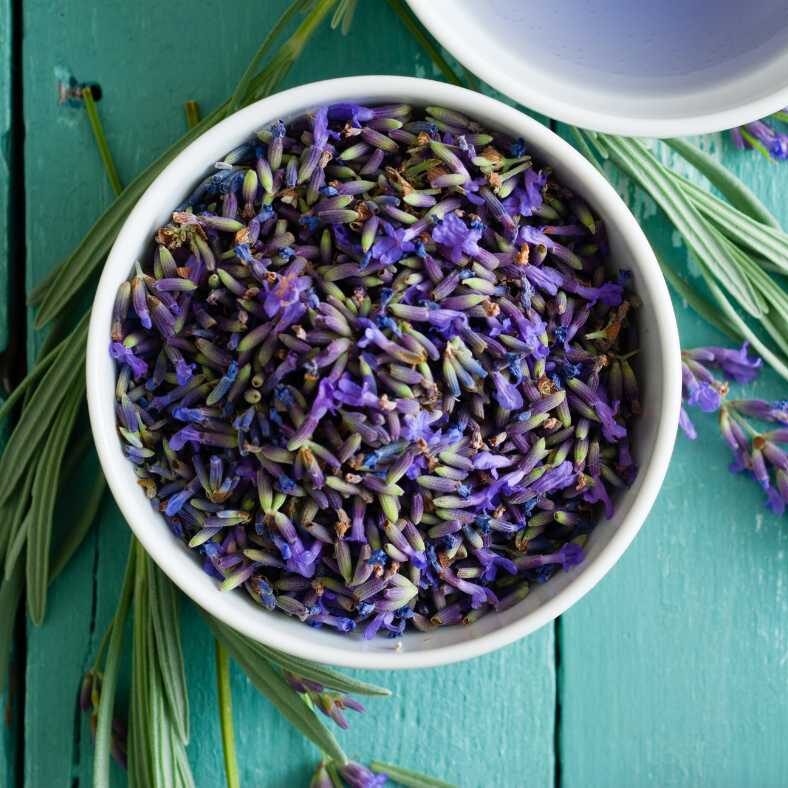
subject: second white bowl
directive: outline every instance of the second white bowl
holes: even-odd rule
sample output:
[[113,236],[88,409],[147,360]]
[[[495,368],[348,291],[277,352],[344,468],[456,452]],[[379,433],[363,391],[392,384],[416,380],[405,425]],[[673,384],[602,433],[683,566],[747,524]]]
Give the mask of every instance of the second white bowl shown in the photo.
[[737,0],[652,0],[643,3],[630,0],[553,0],[547,3],[530,3],[517,0],[407,0],[426,27],[461,63],[501,92],[532,109],[571,124],[609,133],[638,136],[665,137],[705,133],[730,128],[769,115],[788,104],[788,11],[785,0],[751,0],[744,6]]

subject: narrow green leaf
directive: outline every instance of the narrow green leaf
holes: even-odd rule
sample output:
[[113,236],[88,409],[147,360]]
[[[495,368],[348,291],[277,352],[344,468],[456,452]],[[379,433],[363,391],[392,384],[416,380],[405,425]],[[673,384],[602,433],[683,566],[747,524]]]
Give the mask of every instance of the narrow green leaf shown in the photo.
[[245,671],[258,690],[268,698],[291,724],[331,758],[345,764],[347,759],[334,736],[318,718],[314,711],[306,705],[298,694],[293,691],[278,671],[274,669],[267,660],[258,658],[246,645],[241,637],[231,629],[212,619],[208,622],[216,637],[223,641],[233,657]]
[[640,141],[604,135],[600,135],[615,162],[649,193],[662,208],[679,231],[688,245],[695,253],[701,266],[722,282],[745,310],[755,317],[760,316],[762,309],[762,301],[731,261],[727,258],[711,228],[701,218],[684,193],[671,178],[671,172],[655,158]]
[[769,151],[765,145],[747,130],[741,127],[739,130],[743,139],[767,161],[771,166],[774,163],[772,159]]
[[729,170],[714,158],[696,146],[682,139],[673,138],[663,140],[711,182],[735,208],[758,222],[780,230],[780,225],[777,220],[755,194]]
[[402,768],[398,766],[378,761],[374,761],[369,765],[374,772],[387,774],[391,780],[407,788],[457,788],[453,784],[428,776],[412,770]]
[[50,552],[54,512],[63,457],[84,393],[77,387],[69,391],[53,424],[52,432],[43,448],[36,469],[31,496],[30,522],[27,539],[27,570],[26,589],[28,613],[33,624],[40,625],[43,621],[46,608],[46,597],[49,580]]
[[155,640],[155,655],[170,716],[183,743],[189,743],[189,706],[181,642],[176,589],[171,582],[151,561],[148,568],[148,589],[152,623]]
[[30,295],[30,303],[38,306],[35,327],[41,328],[58,316],[94,272],[101,266],[121,227],[133,206],[150,184],[180,151],[226,115],[227,106],[225,102],[186,133],[136,177],[101,215],[76,248]]
[[0,502],[4,500],[17,491],[19,481],[32,462],[45,438],[52,435],[52,425],[61,409],[61,404],[76,388],[81,390],[84,396],[84,358],[88,319],[87,314],[67,339],[63,351],[47,371],[36,394],[22,413],[19,420],[10,437],[0,460]]
[[[106,483],[103,473],[99,470],[96,475],[87,498],[77,520],[69,529],[62,542],[58,547],[51,567],[49,581],[50,585],[56,579],[69,562],[89,531],[98,513],[106,488]],[[64,479],[68,475],[64,470]]]
[[598,157],[591,148],[583,133],[577,127],[569,126],[569,130],[574,138],[576,148],[594,165],[596,169],[604,174],[603,169]]
[[755,289],[759,292],[770,307],[767,311],[771,313],[771,306],[780,313],[788,313],[788,293],[776,282],[752,259],[750,255],[724,236],[720,240],[730,256],[736,263],[750,281]]
[[[251,83],[256,74],[256,70],[262,61],[269,53],[274,43],[281,35],[296,13],[303,10],[311,4],[312,0],[306,3],[302,0],[290,4],[277,21],[263,40],[249,63],[236,86],[228,103],[228,113],[232,113],[241,107],[248,92]],[[329,0],[329,3],[323,2],[326,7],[325,11],[328,11],[334,0]]]
[[185,748],[181,747],[175,751],[176,767],[176,784],[177,788],[194,788],[195,785],[193,776],[189,764]]
[[21,598],[23,586],[23,567],[20,561],[11,576],[0,583],[0,695],[4,691],[8,677],[10,656],[13,645],[13,627]]
[[761,319],[760,323],[764,329],[772,339],[787,359],[788,357],[788,333],[785,321],[782,316],[776,313],[773,315],[769,315]]
[[116,195],[120,194],[123,189],[119,175],[107,141],[96,103],[90,85],[85,85],[82,91],[82,96],[84,105],[104,169],[111,186]]
[[240,788],[240,784],[233,724],[232,703],[232,697],[230,681],[230,664],[228,651],[221,640],[215,639],[215,644],[218,702],[223,755],[224,759],[226,783],[227,788]]
[[107,655],[104,665],[95,735],[93,781],[94,788],[110,788],[110,756],[113,714],[124,631],[131,602],[134,579],[135,549],[133,541],[130,546],[118,604],[111,626]]
[[36,362],[33,368],[25,377],[14,389],[0,408],[0,420],[5,419],[11,412],[20,399],[41,377],[56,359],[59,354],[63,350],[62,346],[58,345]]
[[152,723],[152,712],[149,701],[149,685],[151,674],[148,663],[148,646],[147,642],[149,609],[147,605],[146,582],[146,569],[147,557],[139,543],[133,540],[133,545],[136,552],[133,619],[132,669],[128,743],[128,766],[129,784],[131,788],[148,788],[154,784],[154,756],[150,751],[148,736],[149,727]]
[[245,644],[260,658],[268,659],[284,669],[336,691],[369,696],[391,696],[391,691],[385,688],[357,680],[319,664],[288,655],[244,637]]
[[[29,510],[26,515],[13,533],[9,543],[5,558],[4,571],[4,579],[8,579],[13,573],[24,548],[30,528],[31,515]],[[32,479],[34,475],[30,473],[27,478]]]
[[[153,619],[161,612],[156,608],[167,604],[161,601],[162,592],[158,584],[154,587],[155,594],[151,593],[153,584],[159,579],[150,576],[158,570],[139,543],[134,542],[136,553],[135,566],[134,615],[132,658],[132,681],[129,738],[129,785],[150,788],[169,788],[173,786],[191,788],[193,781],[186,756],[183,738],[172,714],[161,668],[162,656],[159,651],[160,642]],[[168,673],[181,673],[181,666],[167,667]],[[169,660],[173,654],[168,647]]]
[[661,271],[671,286],[701,318],[735,341],[741,340],[741,335],[729,321],[725,319],[713,305],[697,293],[695,289],[668,266],[660,261]]
[[[4,511],[8,513],[6,519],[0,523],[0,528],[7,532],[7,543],[6,548],[4,576],[8,577],[12,572],[17,560],[26,537],[29,520],[27,520],[30,507],[30,494],[33,482],[34,474],[29,472],[22,479],[16,496],[7,500],[3,505]],[[22,545],[17,546],[16,542],[21,539]]]
[[670,177],[677,183],[693,205],[721,232],[739,244],[766,258],[779,267],[788,274],[788,235],[778,228],[768,226],[754,220],[749,216],[710,194],[681,176],[671,173]]
[[402,0],[387,0],[389,5],[412,36],[430,58],[448,82],[455,85],[464,86],[463,81],[445,59],[439,50]]
[[9,523],[13,514],[16,502],[8,501],[0,505],[0,565],[2,565],[11,539],[12,531]]

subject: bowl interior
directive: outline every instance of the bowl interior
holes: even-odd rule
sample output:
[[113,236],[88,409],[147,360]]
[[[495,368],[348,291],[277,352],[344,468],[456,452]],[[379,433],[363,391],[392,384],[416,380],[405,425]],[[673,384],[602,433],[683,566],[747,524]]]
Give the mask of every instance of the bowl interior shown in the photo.
[[[410,667],[445,663],[491,650],[531,631],[555,617],[596,583],[617,559],[634,536],[649,510],[666,470],[678,419],[678,339],[668,294],[649,247],[631,215],[609,185],[571,147],[536,122],[492,99],[449,85],[406,78],[374,77],[337,80],[294,89],[250,106],[205,134],[176,159],[139,201],[122,230],[106,264],[94,303],[88,350],[88,393],[93,431],[102,464],[116,500],[134,532],[163,570],[203,607],[246,634],[293,654],[335,664],[364,667]],[[284,615],[266,611],[240,592],[222,593],[201,568],[192,553],[171,534],[163,519],[151,508],[121,450],[114,417],[114,367],[107,351],[112,305],[117,287],[126,279],[134,260],[149,253],[152,235],[217,160],[259,128],[279,118],[294,117],[324,102],[349,100],[372,103],[405,101],[416,105],[439,104],[463,111],[487,125],[524,138],[536,157],[554,166],[560,179],[592,204],[607,224],[613,259],[633,271],[634,285],[643,301],[640,316],[643,413],[636,427],[634,453],[641,470],[635,484],[620,497],[613,521],[601,523],[590,536],[587,559],[581,566],[533,589],[525,600],[505,612],[489,614],[470,626],[445,627],[428,634],[412,632],[395,641],[381,638],[365,641],[323,629],[314,629]]]
[[737,0],[719,0],[711,4],[698,0],[654,0],[645,4],[623,0],[554,0],[549,3],[523,3],[518,0],[453,1],[451,18],[439,14],[441,4],[425,0],[410,0],[414,10],[453,54],[495,87],[532,108],[564,121],[617,133],[665,136],[659,124],[670,124],[670,134],[680,134],[680,121],[692,124],[683,133],[711,131],[749,121],[779,109],[786,101],[715,127],[697,128],[697,118],[736,112],[741,106],[780,101],[772,96],[788,87],[788,16],[784,0],[751,0],[744,9]]

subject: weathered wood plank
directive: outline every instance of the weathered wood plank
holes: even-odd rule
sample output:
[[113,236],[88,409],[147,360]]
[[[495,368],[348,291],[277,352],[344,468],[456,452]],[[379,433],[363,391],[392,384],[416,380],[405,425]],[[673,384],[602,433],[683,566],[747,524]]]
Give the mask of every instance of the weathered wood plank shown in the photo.
[[[727,473],[728,453],[719,436],[714,417],[695,418],[700,438],[693,443],[680,436],[666,482],[653,513],[635,543],[596,591],[563,616],[560,671],[562,782],[567,788],[603,786],[784,785],[788,762],[784,735],[788,722],[785,699],[788,652],[788,596],[785,589],[787,536],[784,520],[765,512],[762,494],[752,480]],[[702,141],[763,198],[787,226],[785,170],[754,155],[737,153],[719,134]],[[659,254],[681,261],[687,256],[650,200],[634,197],[622,178],[618,189],[627,196]],[[676,300],[683,347],[725,342]],[[785,397],[786,385],[767,372],[758,383],[744,388],[748,396]]]
[[[8,334],[8,293],[9,287],[8,274],[10,267],[12,247],[12,236],[10,224],[10,203],[12,195],[12,103],[13,58],[12,43],[12,16],[10,0],[0,0],[0,351],[6,348]],[[0,697],[0,785],[15,785],[17,760],[19,705],[18,688],[12,683]],[[0,437],[5,438],[5,432]]]
[[[30,1],[25,4],[25,87],[27,128],[39,130],[27,137],[28,281],[34,284],[75,243],[110,197],[81,110],[57,107],[54,97],[55,68],[69,67],[80,81],[98,81],[104,94],[99,107],[121,175],[127,179],[183,130],[182,102],[193,98],[208,110],[226,96],[258,42],[286,1],[260,3],[244,0],[227,9],[197,4],[185,15],[179,6],[149,1],[131,6],[116,0],[103,4]],[[373,677],[396,691],[395,699],[371,701],[369,715],[353,718],[353,730],[343,738],[349,752],[360,758],[388,758],[452,778],[467,786],[488,785],[491,766],[499,770],[504,784],[519,784],[525,764],[529,782],[539,786],[553,783],[553,717],[555,701],[552,628],[548,628],[524,642],[489,657],[446,669]],[[113,507],[107,504],[94,534],[53,590],[47,623],[29,634],[25,780],[29,787],[65,788],[90,783],[90,738],[85,720],[74,723],[75,690],[115,605],[128,532]],[[288,85],[355,73],[393,73],[435,76],[431,65],[397,24],[385,3],[360,3],[355,31],[348,40],[323,30],[289,77]],[[289,786],[303,782],[317,755],[257,694],[238,670],[233,679],[236,725],[243,785]],[[216,709],[212,643],[196,612],[184,602],[184,641],[192,706],[192,741],[189,752],[198,786],[224,784]]]

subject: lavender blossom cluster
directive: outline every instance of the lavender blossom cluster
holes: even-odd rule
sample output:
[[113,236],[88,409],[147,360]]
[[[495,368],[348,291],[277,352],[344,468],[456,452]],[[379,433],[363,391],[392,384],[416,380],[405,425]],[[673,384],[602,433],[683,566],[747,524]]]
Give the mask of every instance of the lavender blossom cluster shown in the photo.
[[[729,392],[729,381],[741,384],[753,383],[761,371],[762,359],[749,355],[749,346],[746,341],[738,350],[714,346],[682,351],[683,402],[706,413],[719,412],[719,430],[734,456],[728,470],[735,474],[746,473],[757,482],[765,494],[765,506],[776,515],[784,515],[788,506],[788,454],[779,444],[788,444],[788,400],[769,401],[761,399],[726,399]],[[690,440],[697,439],[697,432],[686,409],[682,407],[679,425]],[[720,380],[714,373],[721,373],[726,380]],[[764,422],[769,429],[763,429]]]
[[109,351],[117,362],[117,421],[124,449],[150,501],[225,589],[243,587],[257,602],[313,625],[399,636],[409,625],[420,630],[476,620],[487,611],[504,609],[524,598],[530,586],[582,561],[584,541],[602,515],[612,516],[612,491],[630,484],[636,473],[629,442],[629,426],[641,407],[631,362],[637,347],[628,272],[610,273],[604,224],[585,203],[530,157],[526,145],[445,108],[334,104],[288,123],[277,122],[225,156],[156,234],[153,252],[118,290]]

